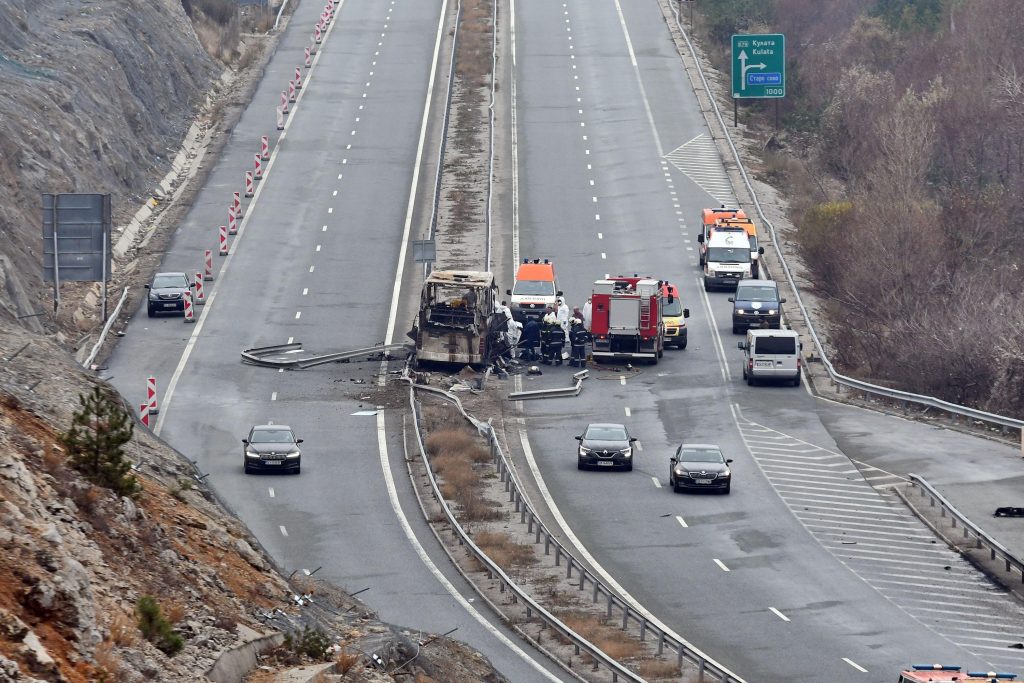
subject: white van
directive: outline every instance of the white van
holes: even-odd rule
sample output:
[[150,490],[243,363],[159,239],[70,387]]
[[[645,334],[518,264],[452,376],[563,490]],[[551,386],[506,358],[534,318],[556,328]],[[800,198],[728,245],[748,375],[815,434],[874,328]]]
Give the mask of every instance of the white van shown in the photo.
[[[714,287],[726,287],[735,288],[740,279],[749,279],[752,275],[752,264],[750,248],[746,233],[741,230],[731,231],[714,230],[706,244],[703,280],[705,292]],[[702,242],[702,235],[698,235],[698,240]]]
[[798,333],[792,330],[752,329],[747,332],[746,340],[736,344],[743,352],[743,366],[742,375],[749,385],[753,386],[757,380],[765,379],[791,381],[793,386],[799,386],[801,379],[801,356],[802,346]]

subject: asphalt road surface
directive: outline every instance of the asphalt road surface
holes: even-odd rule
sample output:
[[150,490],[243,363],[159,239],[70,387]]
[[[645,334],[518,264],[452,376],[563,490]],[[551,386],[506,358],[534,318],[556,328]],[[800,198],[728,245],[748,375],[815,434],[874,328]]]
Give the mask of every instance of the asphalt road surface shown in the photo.
[[[352,415],[362,408],[359,380],[370,383],[378,364],[335,365],[289,374],[240,364],[241,348],[301,340],[307,349],[324,351],[371,346],[385,337],[427,90],[442,11],[442,2],[345,0],[306,83],[280,140],[274,129],[274,109],[302,54],[322,5],[307,0],[298,7],[252,103],[232,133],[230,143],[174,239],[161,269],[197,271],[205,248],[216,248],[216,228],[223,220],[231,192],[240,188],[263,133],[274,139],[273,156],[228,257],[214,256],[217,279],[206,286],[208,302],[196,325],[184,324],[180,315],[148,319],[144,308],[136,313],[109,364],[113,382],[125,396],[142,398],[146,375],[156,375],[163,403],[157,428],[170,444],[196,462],[217,492],[244,521],[285,571],[322,568],[318,575],[352,592],[368,588],[361,596],[384,620],[435,633],[447,632],[479,649],[511,680],[564,680],[554,664],[523,650],[523,642],[471,603],[475,596],[434,541],[414,500],[403,459],[400,418]],[[304,441],[300,476],[246,476],[242,470],[242,439],[253,423],[289,423]]]
[[[553,500],[573,533],[601,566],[647,609],[682,636],[749,681],[884,680],[913,662],[939,661],[976,668],[1024,668],[1019,650],[1007,649],[1023,617],[1019,608],[940,543],[889,494],[874,487],[899,478],[867,464],[868,452],[914,439],[915,424],[880,417],[871,424],[877,438],[861,439],[854,464],[830,432],[834,424],[856,425],[858,411],[817,401],[803,387],[744,385],[726,292],[704,292],[699,279],[695,237],[701,208],[731,201],[721,162],[708,146],[708,133],[656,2],[516,0],[516,21],[521,257],[552,257],[570,306],[584,303],[594,280],[620,273],[648,274],[677,283],[690,313],[688,350],[668,352],[658,365],[594,368],[580,397],[526,404],[528,444]],[[668,456],[681,441],[717,442],[734,461],[732,495],[675,495],[668,486]],[[643,445],[632,473],[577,471],[573,437],[589,422],[625,422]],[[562,385],[573,370],[554,368],[524,388]]]

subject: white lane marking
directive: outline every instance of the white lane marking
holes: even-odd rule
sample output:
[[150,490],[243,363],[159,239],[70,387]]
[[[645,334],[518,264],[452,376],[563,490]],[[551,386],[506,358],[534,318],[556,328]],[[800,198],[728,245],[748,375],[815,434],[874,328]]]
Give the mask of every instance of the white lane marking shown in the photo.
[[315,266],[313,265],[311,265],[308,272],[313,273],[315,268]]
[[325,225],[323,226],[322,227],[322,232],[326,232],[329,226]]
[[867,669],[864,668],[854,662],[848,658],[844,657],[843,656],[842,660],[854,668],[863,673],[867,673]]
[[[709,298],[706,291],[704,290],[702,278],[698,277],[697,280],[698,285],[697,289],[705,308],[710,323],[709,327],[712,334],[714,348],[719,359],[720,367],[724,381],[731,381],[731,375],[725,358],[725,354],[721,339],[717,329],[717,324],[712,311]],[[740,428],[738,422],[736,427]]]
[[333,207],[329,207],[327,212],[329,213],[327,214],[333,214]]
[[774,607],[769,607],[770,611],[772,612],[781,619],[786,622],[790,622],[792,620],[787,617],[780,611]]
[[[386,439],[384,415],[382,411],[377,413],[377,433],[380,465],[382,470],[389,500],[396,516],[408,541],[427,569],[453,598],[485,629],[498,640],[521,658],[547,680],[558,682],[559,680],[545,669],[526,652],[506,636],[488,620],[481,615],[459,592],[432,561],[413,531],[401,506],[390,464]],[[442,19],[447,15],[443,8],[441,12]]]
[[729,572],[730,570],[722,561],[716,558],[713,558],[713,561],[719,566],[721,570],[725,572]]
[[282,526],[279,526],[280,531],[283,536],[288,537],[288,532],[285,526],[281,525]]
[[680,525],[684,528],[688,528],[688,525],[682,516],[677,515],[675,518]]
[[597,213],[595,215],[595,221],[599,221],[601,220],[600,215],[601,214]]
[[277,392],[275,391],[276,392],[272,392],[271,399],[271,401],[276,401],[277,399]]
[[597,233],[598,239],[603,239],[603,234],[600,232]]
[[338,180],[341,180],[343,176],[340,172],[337,177]]
[[[444,25],[446,18],[447,0],[443,0],[436,37],[421,121],[421,126],[407,203],[407,209],[396,269],[396,275],[393,287],[389,317],[384,344],[387,345],[393,342],[398,310],[398,301],[400,295],[416,196],[418,190],[419,176],[425,144],[427,124],[433,93],[441,42],[444,32]],[[380,376],[380,384],[383,385],[387,374],[382,372]]]
[[332,193],[332,197],[336,197],[338,193],[338,190],[334,190]]
[[632,416],[631,415],[631,411],[629,407],[624,407],[625,416],[628,417]]
[[302,295],[303,296],[309,295],[308,294],[308,288],[303,288]]
[[620,375],[619,380],[620,378],[620,384],[624,386],[626,385],[626,378],[624,375]]
[[301,311],[297,311],[295,315],[295,319],[300,319],[301,315]]
[[269,488],[268,489],[269,497],[274,498],[275,496],[275,492],[273,488],[271,487]]
[[322,247],[322,245],[318,245],[320,244],[316,245],[316,249],[315,250],[316,252],[320,252]]
[[289,337],[287,343],[288,344],[292,344],[293,342],[293,337]]
[[651,478],[655,487],[658,488],[662,488],[660,481],[657,477],[651,477]]
[[605,252],[602,252],[601,254],[601,258],[604,259],[608,258],[607,257]]
[[664,153],[655,124],[653,116],[640,73],[636,57],[619,0],[615,0],[615,5],[631,62],[634,72],[635,77],[639,87],[642,100],[652,135],[653,135],[658,157],[663,157]]

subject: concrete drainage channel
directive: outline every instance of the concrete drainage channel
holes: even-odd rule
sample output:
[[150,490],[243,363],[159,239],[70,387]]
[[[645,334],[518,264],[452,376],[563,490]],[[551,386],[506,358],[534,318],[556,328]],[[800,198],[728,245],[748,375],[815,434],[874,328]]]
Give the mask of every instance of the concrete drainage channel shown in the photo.
[[[485,601],[522,635],[581,681],[634,681],[661,680],[743,682],[688,643],[668,633],[642,615],[586,568],[545,526],[528,501],[515,478],[493,427],[467,414],[458,397],[438,389],[412,385],[409,398],[413,419],[413,441],[419,457],[407,455],[407,462],[423,512],[451,558]],[[486,470],[488,500],[502,499],[502,510],[492,527],[517,539],[516,546],[532,548],[535,565],[524,571],[522,567],[500,566],[473,540],[492,534],[487,523],[474,522],[470,531],[463,527],[441,490],[445,482],[434,475],[424,430],[424,410],[430,402],[454,408],[486,443],[491,465],[477,465]],[[630,655],[619,657],[630,662],[627,666],[572,628],[584,612],[602,626],[593,639],[602,638],[605,649],[617,650],[625,640],[635,644]],[[555,613],[559,609],[541,602],[563,603],[565,620]],[[531,589],[548,596],[538,601],[531,594]],[[617,647],[609,647],[608,637],[613,633]],[[422,496],[420,492],[429,487],[430,497]],[[423,401],[417,400],[417,391],[421,392]],[[454,422],[446,417],[445,426]]]

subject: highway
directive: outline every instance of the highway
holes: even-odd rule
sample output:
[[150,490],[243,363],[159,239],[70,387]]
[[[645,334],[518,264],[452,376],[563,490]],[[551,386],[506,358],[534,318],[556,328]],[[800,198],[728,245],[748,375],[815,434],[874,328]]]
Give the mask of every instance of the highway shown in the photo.
[[[881,487],[929,457],[929,449],[954,448],[952,438],[923,426],[820,401],[802,388],[742,385],[726,292],[702,292],[696,258],[695,226],[701,207],[732,201],[731,190],[655,0],[513,0],[518,156],[518,252],[494,269],[508,273],[518,257],[553,257],[570,305],[583,303],[593,281],[608,274],[643,272],[674,281],[691,312],[689,349],[668,351],[661,363],[631,371],[595,368],[581,397],[526,405],[521,459],[532,457],[567,528],[603,570],[654,616],[748,681],[882,681],[912,662],[939,661],[979,668],[1024,669],[1024,658],[1004,645],[1024,619],[1019,609],[940,544]],[[402,458],[400,410],[357,416],[380,365],[359,363],[280,373],[239,363],[241,348],[296,340],[317,351],[362,347],[404,334],[415,292],[403,290],[399,309],[391,307],[432,70],[444,2],[344,0],[247,217],[218,276],[197,324],[136,312],[109,363],[111,380],[126,397],[142,397],[146,375],[156,375],[164,405],[156,427],[169,443],[192,460],[285,571],[323,567],[317,575],[361,596],[386,621],[454,636],[479,649],[512,681],[566,680],[561,673],[469,601],[474,596],[433,539],[415,503]],[[301,59],[320,4],[300,3],[257,92],[169,248],[162,269],[195,272],[252,160],[260,135],[271,134],[280,91]],[[717,442],[735,461],[732,495],[674,495],[667,486],[668,454],[682,440]],[[301,476],[244,476],[240,440],[254,422],[290,423],[305,440]],[[572,437],[589,421],[625,421],[643,445],[632,473],[578,472]],[[543,381],[559,382],[566,369],[550,369]]]
[[[659,619],[748,681],[881,680],[916,661],[940,661],[978,668],[1024,669],[1024,658],[1008,647],[1022,611],[943,546],[890,495],[872,488],[899,478],[852,462],[837,445],[829,425],[858,420],[855,409],[819,402],[803,388],[743,385],[726,292],[703,293],[697,267],[695,234],[700,208],[731,201],[720,159],[707,147],[708,133],[656,2],[515,1],[517,70],[521,257],[552,257],[570,306],[583,303],[594,280],[609,274],[641,272],[676,282],[691,313],[688,350],[667,352],[661,363],[629,371],[597,368],[580,397],[525,404],[528,450],[569,530],[612,578]],[[669,453],[683,440],[718,443],[735,461],[732,495],[675,495],[667,485]],[[577,471],[572,437],[591,421],[624,421],[643,444],[632,473]],[[889,419],[881,429],[912,442],[919,425]],[[865,451],[873,452],[887,441],[876,437]]]
[[[432,65],[442,34],[442,2],[344,0],[268,168],[229,255],[214,264],[220,270],[197,324],[185,325],[179,315],[148,320],[144,307],[135,313],[108,366],[112,381],[126,397],[140,396],[147,374],[157,376],[164,404],[156,427],[164,439],[196,463],[218,494],[247,525],[285,571],[323,569],[316,575],[352,592],[369,588],[361,597],[386,621],[433,633],[447,632],[479,649],[511,680],[564,680],[557,666],[533,653],[496,619],[472,605],[475,595],[438,546],[417,507],[404,465],[401,412],[355,417],[366,389],[353,379],[371,384],[380,364],[356,363],[287,374],[240,364],[241,348],[299,340],[309,349],[334,350],[372,345],[385,338]],[[322,5],[307,1],[298,6],[252,103],[231,134],[231,140],[170,246],[161,269],[195,271],[202,263],[202,249],[215,246],[215,226],[222,222],[228,200],[249,169],[261,134],[271,134],[280,91],[299,63]],[[300,476],[244,476],[241,439],[253,423],[290,423],[304,442]]]

